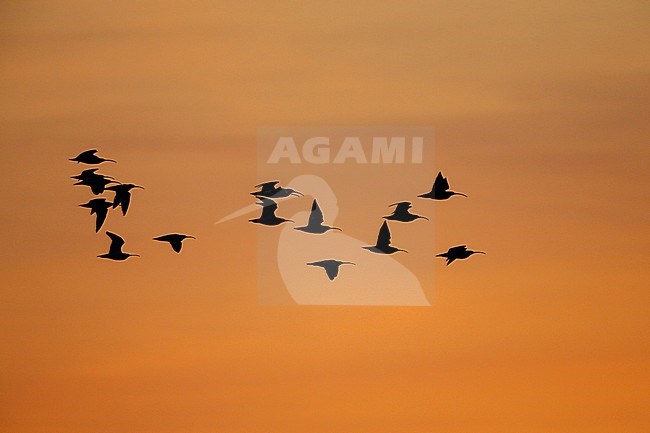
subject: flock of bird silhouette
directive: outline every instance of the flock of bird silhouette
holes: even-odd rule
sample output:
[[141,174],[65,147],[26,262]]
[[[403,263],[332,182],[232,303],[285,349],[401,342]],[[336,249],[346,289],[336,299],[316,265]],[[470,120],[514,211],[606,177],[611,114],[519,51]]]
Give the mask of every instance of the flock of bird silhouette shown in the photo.
[[[131,200],[131,189],[144,189],[143,187],[135,184],[119,182],[112,177],[98,173],[98,168],[85,169],[78,175],[70,177],[79,181],[73,185],[88,186],[94,195],[101,195],[107,190],[114,192],[113,202],[109,202],[104,198],[95,198],[78,206],[90,209],[92,214],[96,215],[95,226],[95,232],[99,232],[107,217],[110,209],[121,208],[122,215],[126,217]],[[102,254],[96,257],[119,261],[123,261],[130,257],[139,257],[138,254],[125,253],[121,250],[125,243],[122,237],[106,230],[107,235],[111,240],[108,253]],[[117,163],[116,160],[99,157],[96,148],[82,152],[74,158],[68,160],[87,165],[98,165],[105,162]],[[159,236],[152,239],[156,241],[168,242],[176,253],[180,253],[182,246],[182,241],[188,238],[196,239],[192,236],[174,233]]]
[[[110,209],[121,208],[122,215],[126,216],[131,200],[131,190],[145,188],[131,183],[122,183],[109,176],[98,173],[99,168],[90,168],[71,178],[78,181],[73,185],[88,186],[94,195],[101,195],[107,190],[115,193],[111,203],[104,198],[95,198],[78,206],[90,209],[92,215],[96,215],[95,232],[99,232],[107,217]],[[252,223],[268,226],[275,226],[294,221],[275,215],[278,208],[277,199],[304,196],[299,191],[281,186],[279,181],[271,181],[255,185],[259,190],[250,193],[258,200],[256,204],[262,207],[261,216],[248,221]],[[408,200],[388,205],[395,208],[392,214],[385,216],[375,245],[362,247],[376,254],[390,254],[407,251],[391,245],[391,234],[388,221],[410,223],[419,219],[429,220],[427,217],[411,213],[412,204]],[[332,227],[324,224],[324,214],[314,198],[307,224],[293,229],[311,234],[321,235],[333,230],[342,231],[337,227]],[[417,197],[435,200],[446,200],[455,195],[468,196],[462,193],[451,191],[447,179],[439,172],[430,191]],[[115,233],[105,231],[111,241],[108,253],[98,255],[99,258],[121,261],[139,254],[123,253],[124,239]],[[327,259],[307,263],[307,265],[323,268],[331,281],[338,276],[340,267],[345,264],[356,265],[351,262],[333,259]],[[466,245],[452,247],[435,257],[445,257],[447,266],[457,259],[466,259],[474,254],[485,254],[485,252],[468,250]],[[108,161],[116,164],[116,160],[99,157],[95,148],[81,153],[69,161],[89,165],[98,165]],[[197,238],[184,234],[173,233],[154,237],[153,241],[168,242],[176,253],[180,253],[184,240]]]
[[[276,215],[278,205],[275,200],[295,196],[300,197],[304,194],[289,188],[282,187],[279,181],[272,181],[255,185],[259,190],[250,193],[259,201],[255,203],[262,207],[261,215],[257,218],[248,220],[252,223],[268,226],[275,226],[294,221]],[[390,254],[407,251],[396,247],[391,244],[391,234],[388,221],[408,223],[421,219],[428,220],[427,217],[411,213],[412,204],[408,200],[388,205],[395,208],[392,214],[383,217],[384,221],[380,229],[375,245],[362,247],[376,254]],[[332,227],[324,224],[324,215],[318,204],[317,199],[313,199],[307,225],[293,228],[296,230],[312,234],[323,234],[331,230],[342,231],[337,227]],[[455,195],[468,196],[462,193],[452,191],[446,178],[439,172],[430,191],[424,194],[417,195],[421,198],[435,200],[446,200]],[[466,244],[449,248],[446,252],[435,255],[446,259],[446,266],[458,259],[466,259],[474,254],[487,254],[482,251],[468,250]],[[338,276],[340,267],[345,264],[355,265],[355,263],[330,258],[307,263],[307,265],[324,268],[329,279],[333,280]]]

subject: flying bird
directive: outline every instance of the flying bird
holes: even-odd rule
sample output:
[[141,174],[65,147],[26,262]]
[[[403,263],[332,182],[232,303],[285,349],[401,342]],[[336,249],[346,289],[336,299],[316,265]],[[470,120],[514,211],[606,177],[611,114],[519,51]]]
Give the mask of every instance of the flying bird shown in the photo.
[[98,177],[109,179],[114,179],[113,177],[104,175],[97,173],[98,168],[91,168],[93,169],[89,169],[83,170],[80,174],[75,176],[71,176],[72,179],[76,179],[81,181],[91,179]]
[[443,257],[447,259],[446,265],[448,266],[452,262],[457,259],[466,259],[474,254],[486,254],[485,252],[468,250],[465,244],[460,246],[449,248],[447,252],[435,255],[438,257]]
[[144,189],[142,186],[131,184],[119,184],[106,187],[106,189],[116,192],[113,201],[113,208],[118,208],[116,207],[121,206],[122,214],[125,216],[128,210],[131,198],[131,190],[135,188]]
[[307,263],[307,265],[312,266],[321,267],[325,270],[327,275],[330,280],[334,280],[338,275],[340,266],[344,264],[348,264],[355,265],[355,263],[351,262],[341,261],[333,259],[324,260],[313,262]]
[[260,189],[259,191],[251,192],[250,194],[258,198],[263,197],[271,198],[275,199],[280,198],[285,198],[291,196],[303,196],[303,194],[290,188],[285,188],[278,185],[280,181],[271,181],[255,185],[255,187]]
[[107,201],[103,198],[96,198],[98,199],[93,199],[88,202],[84,204],[81,204],[78,206],[91,209],[90,215],[96,214],[96,219],[95,232],[98,232],[102,226],[106,218],[108,213],[108,209],[111,207],[112,203]]
[[141,257],[136,254],[125,253],[122,251],[122,247],[125,243],[124,239],[118,235],[107,231],[106,233],[109,237],[111,239],[111,243],[109,248],[109,252],[104,254],[99,255],[96,257],[103,258],[118,261],[122,261],[132,256]]
[[[106,176],[98,174],[94,174],[92,175],[84,175],[83,178],[73,185],[78,186],[89,186],[94,195],[101,195],[105,190],[107,185],[117,182]],[[72,178],[77,178],[83,175],[83,173],[77,176],[73,176]]]
[[311,212],[309,216],[308,222],[306,226],[296,227],[295,230],[301,231],[314,234],[321,234],[325,233],[330,230],[336,230],[341,231],[340,228],[328,226],[323,224],[324,220],[323,212],[321,210],[318,204],[316,199],[314,199],[312,205]]
[[91,165],[95,165],[100,164],[104,162],[111,162],[116,163],[117,161],[110,159],[103,158],[96,155],[98,151],[97,149],[92,149],[83,152],[74,158],[70,158],[69,161],[74,161],[78,163],[82,163]]
[[444,200],[448,199],[454,195],[458,195],[462,196],[467,197],[465,194],[448,190],[450,187],[447,179],[439,172],[435,180],[432,188],[430,192],[423,194],[418,195],[418,197],[436,200]]
[[153,240],[165,242],[168,242],[176,253],[180,253],[182,246],[182,241],[188,238],[193,239],[197,239],[193,236],[182,234],[168,234],[153,238]]
[[410,212],[409,209],[412,208],[411,202],[400,202],[389,205],[392,206],[396,206],[395,210],[391,215],[382,217],[385,219],[401,222],[411,222],[418,219],[423,219],[428,220],[428,218],[423,216],[417,215]]
[[258,197],[260,201],[255,204],[262,206],[262,212],[260,218],[250,219],[249,222],[270,226],[276,226],[281,224],[285,222],[295,222],[275,215],[278,205],[272,200],[268,198],[262,197]]
[[394,247],[390,244],[391,242],[391,235],[387,221],[384,221],[379,231],[377,241],[375,246],[364,246],[363,248],[375,253],[382,254],[392,254],[399,251],[406,252],[408,251]]

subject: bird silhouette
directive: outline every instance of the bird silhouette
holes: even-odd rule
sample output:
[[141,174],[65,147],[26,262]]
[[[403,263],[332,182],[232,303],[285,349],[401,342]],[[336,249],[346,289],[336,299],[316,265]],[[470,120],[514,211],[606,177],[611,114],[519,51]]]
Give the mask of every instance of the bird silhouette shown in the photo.
[[87,150],[81,153],[74,158],[70,158],[69,161],[74,161],[78,163],[82,163],[90,165],[95,165],[100,164],[104,162],[111,162],[116,163],[117,161],[110,159],[103,158],[96,155],[98,151],[97,149],[90,149],[92,150]]
[[430,192],[423,194],[418,195],[418,197],[436,200],[444,200],[448,199],[454,195],[458,195],[462,196],[467,197],[465,194],[448,190],[450,187],[446,178],[439,172],[435,180],[432,188]]
[[141,257],[136,254],[125,253],[122,251],[122,247],[125,243],[124,239],[118,235],[107,231],[106,233],[111,240],[111,242],[108,253],[103,254],[96,256],[98,257],[117,261],[121,261],[125,260],[129,257],[135,256],[136,257]]
[[113,177],[99,174],[100,173],[96,173],[98,170],[98,168],[91,168],[93,169],[89,169],[83,170],[80,174],[75,176],[71,176],[72,179],[75,179],[83,181],[84,180],[92,179],[96,177],[100,177],[108,179],[114,179]]
[[86,175],[80,174],[80,175],[71,177],[76,179],[81,176],[83,176],[81,180],[74,184],[76,186],[89,186],[94,195],[101,195],[105,190],[107,185],[117,182],[106,176],[98,174]]
[[276,217],[275,213],[278,207],[277,203],[272,200],[268,198],[262,197],[258,197],[260,201],[255,204],[262,206],[262,212],[260,218],[250,219],[249,222],[270,226],[276,226],[281,224],[285,222],[294,222],[294,221],[280,217]]
[[197,239],[193,236],[182,234],[167,234],[153,238],[153,240],[165,242],[168,242],[176,253],[180,253],[182,246],[182,241],[188,238],[193,239]]
[[259,191],[251,192],[250,194],[258,198],[265,197],[274,199],[283,198],[291,196],[303,196],[303,194],[290,188],[285,188],[278,185],[280,181],[271,181],[255,185],[255,187],[260,189]]
[[106,218],[108,213],[108,209],[111,207],[112,203],[107,201],[103,198],[96,198],[98,199],[93,199],[88,202],[84,204],[81,204],[78,206],[91,209],[90,215],[96,214],[96,219],[95,232],[98,232],[102,226]]
[[364,246],[363,248],[375,253],[382,254],[392,254],[399,251],[406,252],[408,251],[394,247],[390,244],[391,242],[391,235],[387,221],[384,221],[379,231],[377,241],[375,246]]
[[341,261],[333,259],[328,259],[326,260],[316,261],[307,263],[307,265],[312,266],[321,267],[325,270],[327,275],[330,280],[334,280],[338,275],[340,266],[344,264],[348,264],[355,265],[355,263],[351,262]]
[[465,244],[460,246],[450,247],[447,252],[435,255],[438,257],[443,257],[447,259],[446,265],[448,266],[452,262],[457,259],[466,259],[474,254],[486,254],[485,252],[468,250]]
[[324,220],[323,212],[321,210],[318,204],[316,199],[314,199],[312,205],[311,212],[309,216],[308,222],[306,226],[296,227],[295,230],[301,231],[314,234],[321,234],[325,233],[330,230],[336,230],[341,231],[340,228],[328,226],[323,224]]
[[405,202],[392,203],[390,206],[396,206],[395,210],[391,215],[382,217],[385,219],[401,222],[410,222],[414,221],[418,219],[423,219],[428,220],[428,218],[426,217],[410,213],[409,209],[412,208],[411,202]]
[[132,184],[116,184],[105,188],[115,192],[115,195],[113,201],[113,208],[118,208],[116,207],[121,206],[122,214],[126,216],[129,206],[131,198],[131,190],[135,188],[144,189],[144,187]]

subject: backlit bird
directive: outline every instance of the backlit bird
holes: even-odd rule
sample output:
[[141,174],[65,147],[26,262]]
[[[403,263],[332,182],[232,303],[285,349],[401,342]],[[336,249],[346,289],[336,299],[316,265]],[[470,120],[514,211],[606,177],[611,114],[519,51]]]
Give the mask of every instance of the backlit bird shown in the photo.
[[121,205],[122,214],[125,216],[128,210],[131,198],[131,190],[135,188],[144,189],[143,187],[137,185],[131,184],[116,184],[105,188],[108,190],[114,191],[115,195],[113,201],[113,209]]
[[96,214],[96,220],[95,231],[98,232],[102,226],[106,218],[108,213],[108,209],[111,207],[112,203],[107,201],[103,198],[96,198],[98,199],[93,199],[88,202],[84,204],[81,204],[78,206],[91,209],[90,215]]
[[301,231],[314,234],[321,234],[325,233],[330,230],[336,230],[341,231],[341,229],[336,227],[332,227],[324,224],[324,218],[323,213],[320,208],[318,204],[316,199],[314,199],[312,205],[311,212],[309,216],[308,222],[306,226],[296,227],[295,230]]
[[377,241],[375,246],[364,246],[363,248],[375,253],[382,254],[392,254],[399,251],[406,252],[408,251],[394,247],[390,244],[391,242],[391,235],[388,224],[384,221],[379,231]]
[[261,190],[249,193],[259,198],[261,197],[265,197],[274,199],[283,198],[291,196],[302,196],[303,194],[290,188],[285,188],[278,185],[280,181],[272,181],[254,185]]
[[74,158],[70,158],[69,161],[74,161],[78,163],[82,163],[91,165],[95,165],[100,164],[104,162],[111,162],[116,163],[117,161],[110,159],[103,158],[96,155],[98,151],[97,149],[92,149],[83,152]]
[[340,266],[344,264],[348,264],[355,265],[355,263],[351,262],[341,261],[333,259],[324,260],[313,262],[307,263],[307,265],[312,266],[321,267],[325,269],[327,275],[330,280],[334,280],[338,275]]
[[448,265],[457,259],[466,259],[474,254],[486,254],[485,252],[468,250],[465,244],[460,246],[449,248],[447,252],[435,255],[438,257],[443,257],[447,259],[446,265]]
[[118,235],[107,231],[106,233],[109,237],[111,239],[111,243],[109,248],[109,252],[104,254],[99,255],[96,257],[103,258],[118,261],[122,261],[132,256],[141,257],[136,254],[125,253],[122,251],[122,247],[125,243],[124,239]]
[[401,222],[411,222],[417,219],[423,219],[428,220],[428,218],[426,217],[410,213],[409,209],[413,207],[410,202],[400,202],[389,205],[392,206],[396,206],[395,210],[391,215],[382,217],[385,219]]
[[189,238],[192,239],[197,239],[193,236],[182,234],[168,234],[153,238],[153,240],[165,242],[168,242],[176,253],[180,253],[182,246],[182,241]]
[[276,226],[281,224],[285,222],[295,222],[275,215],[278,205],[271,199],[262,197],[258,197],[260,201],[255,204],[262,206],[262,212],[259,218],[252,219],[248,220],[253,223],[265,225],[270,226]]
[[449,198],[454,195],[458,195],[462,196],[467,197],[467,195],[449,190],[450,186],[446,178],[439,172],[435,180],[432,188],[430,192],[423,194],[417,196],[421,198],[426,198],[436,200],[445,200]]
[[114,179],[113,177],[104,175],[97,173],[98,169],[99,168],[91,168],[93,169],[89,169],[83,170],[80,174],[75,176],[71,176],[72,179],[82,180],[92,179],[96,177],[100,177],[108,179]]
[[101,195],[105,190],[107,185],[117,182],[108,177],[98,174],[94,174],[92,175],[85,175],[83,179],[82,179],[73,185],[78,186],[89,186],[94,195]]

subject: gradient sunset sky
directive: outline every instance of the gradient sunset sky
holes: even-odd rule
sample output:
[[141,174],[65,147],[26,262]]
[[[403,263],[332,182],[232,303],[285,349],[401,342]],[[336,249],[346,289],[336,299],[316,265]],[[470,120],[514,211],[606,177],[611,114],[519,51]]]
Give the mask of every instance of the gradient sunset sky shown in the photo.
[[[55,1],[8,1],[0,3],[0,144],[2,249],[0,255],[0,432],[13,433],[625,433],[650,431],[650,122],[650,4],[646,1],[329,1],[136,1],[83,2]],[[435,208],[435,243],[395,259],[415,270],[433,307],[423,308],[260,306],[256,288],[256,231],[243,219],[215,226],[217,219],[251,202],[248,193],[259,180],[256,165],[256,129],[268,125],[424,125],[436,128],[435,160],[421,194],[441,169],[468,198],[418,206],[424,211]],[[92,217],[76,205],[89,200],[88,190],[70,186],[80,167],[66,160],[93,146],[120,164],[102,167],[103,172],[147,188],[136,192],[127,218],[112,214],[104,227],[126,238],[126,251],[143,255],[120,264],[95,258],[107,249],[108,237],[93,232]],[[489,253],[446,268],[434,253],[465,242]],[[179,256],[150,238],[171,231],[196,235]],[[376,228],[355,224],[342,205],[340,220],[356,238],[374,241]],[[358,201],[370,212],[385,212],[383,201]],[[404,244],[419,240],[403,233]]]

